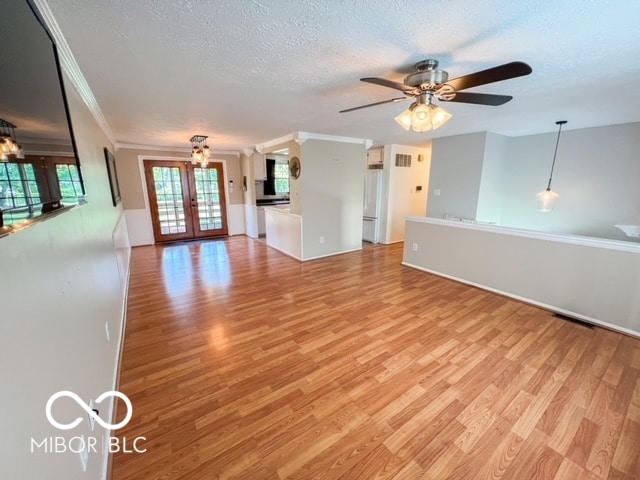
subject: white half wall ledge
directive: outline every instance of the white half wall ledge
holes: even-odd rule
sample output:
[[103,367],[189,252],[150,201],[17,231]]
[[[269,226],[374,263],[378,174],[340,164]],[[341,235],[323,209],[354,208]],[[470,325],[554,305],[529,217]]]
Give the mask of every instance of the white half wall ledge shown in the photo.
[[551,234],[419,217],[407,218],[403,264],[500,294],[568,316],[640,338],[640,243]]
[[153,245],[155,242],[151,220],[149,213],[146,209],[126,209],[124,213],[130,245],[133,247],[147,245]]

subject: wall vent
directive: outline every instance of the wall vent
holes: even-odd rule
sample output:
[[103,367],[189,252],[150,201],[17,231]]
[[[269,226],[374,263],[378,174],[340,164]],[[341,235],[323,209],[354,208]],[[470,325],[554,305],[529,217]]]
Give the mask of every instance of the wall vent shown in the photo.
[[408,154],[396,154],[395,159],[395,166],[398,167],[411,167],[411,162],[412,156]]

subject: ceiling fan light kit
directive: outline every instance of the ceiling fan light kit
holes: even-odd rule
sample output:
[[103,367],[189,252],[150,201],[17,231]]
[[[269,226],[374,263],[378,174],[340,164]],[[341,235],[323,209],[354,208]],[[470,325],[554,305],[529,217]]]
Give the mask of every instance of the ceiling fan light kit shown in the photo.
[[405,111],[395,118],[396,122],[407,130],[423,132],[438,128],[448,121],[452,116],[442,108],[432,103],[434,97],[440,101],[495,106],[499,106],[511,100],[511,96],[465,92],[460,91],[478,86],[531,74],[532,70],[530,66],[522,62],[512,62],[449,80],[448,72],[438,69],[438,60],[429,59],[415,64],[416,71],[406,76],[403,83],[376,77],[361,78],[361,81],[391,88],[402,92],[405,96],[342,110],[340,114],[374,106],[402,101],[415,98],[415,102]]
[[537,201],[537,210],[542,213],[548,213],[552,211],[555,206],[558,197],[559,197],[558,193],[551,190],[552,177],[556,159],[562,126],[568,122],[565,120],[555,122],[559,127],[556,143],[552,164],[548,184],[546,190],[540,192],[536,195]]
[[417,132],[423,132],[436,129],[445,124],[453,116],[442,108],[432,104],[414,104],[395,118],[395,121],[407,131],[411,129]]

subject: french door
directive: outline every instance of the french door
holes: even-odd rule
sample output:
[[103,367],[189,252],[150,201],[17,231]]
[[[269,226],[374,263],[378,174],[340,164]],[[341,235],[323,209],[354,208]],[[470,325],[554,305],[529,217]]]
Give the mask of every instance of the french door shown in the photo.
[[164,242],[227,235],[226,206],[223,187],[224,181],[222,163],[211,162],[205,167],[193,165],[190,161],[164,161],[144,160],[144,168],[153,225],[154,235],[156,242]]

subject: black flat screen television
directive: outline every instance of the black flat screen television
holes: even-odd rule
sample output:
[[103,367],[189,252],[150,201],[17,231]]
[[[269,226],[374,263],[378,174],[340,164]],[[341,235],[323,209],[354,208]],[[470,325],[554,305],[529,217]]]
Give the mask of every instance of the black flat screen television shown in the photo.
[[29,0],[13,0],[3,4],[0,20],[0,36],[3,54],[0,78],[0,235],[15,231],[18,227],[53,214],[57,214],[69,207],[86,201],[79,160],[73,134],[60,65],[55,43],[34,5]]

